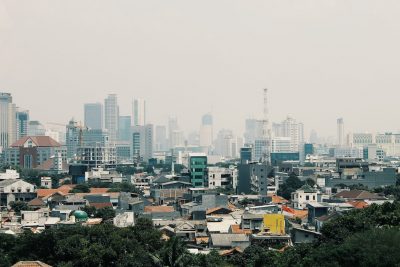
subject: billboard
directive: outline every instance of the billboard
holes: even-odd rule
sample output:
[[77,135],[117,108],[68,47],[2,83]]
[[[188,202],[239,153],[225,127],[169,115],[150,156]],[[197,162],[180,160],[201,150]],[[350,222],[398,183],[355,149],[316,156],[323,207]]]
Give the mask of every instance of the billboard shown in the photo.
[[272,234],[283,235],[285,234],[285,222],[284,215],[282,214],[265,214],[263,219],[264,231]]

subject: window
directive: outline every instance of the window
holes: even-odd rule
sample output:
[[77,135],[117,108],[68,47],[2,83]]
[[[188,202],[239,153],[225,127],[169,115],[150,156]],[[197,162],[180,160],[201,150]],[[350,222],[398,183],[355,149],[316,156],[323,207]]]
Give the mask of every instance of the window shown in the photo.
[[307,194],[306,199],[307,200],[309,200],[309,196]]
[[313,200],[315,200],[315,196],[313,196]]

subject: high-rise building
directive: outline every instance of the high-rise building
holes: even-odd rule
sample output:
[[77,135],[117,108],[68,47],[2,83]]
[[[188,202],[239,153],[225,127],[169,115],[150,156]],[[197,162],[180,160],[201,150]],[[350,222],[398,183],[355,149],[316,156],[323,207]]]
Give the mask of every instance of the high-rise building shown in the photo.
[[130,141],[131,123],[131,116],[120,116],[119,119],[118,141]]
[[171,148],[181,147],[185,146],[185,143],[184,132],[180,130],[175,130],[170,133],[170,142]]
[[43,124],[42,124],[38,121],[29,121],[28,124],[28,136],[45,136],[46,129],[45,128]]
[[157,125],[155,131],[155,150],[158,151],[167,151],[167,145],[168,147],[167,140],[167,131],[165,126]]
[[207,174],[207,155],[203,153],[190,153],[189,156],[189,169],[191,177],[191,180],[193,187],[204,187],[207,183],[206,184]]
[[179,130],[178,122],[176,117],[170,117],[168,121],[168,132],[169,148],[173,148],[175,147],[174,145],[173,134],[174,132]]
[[343,118],[339,118],[338,120],[337,118],[337,144],[339,147],[343,147],[345,143],[344,140],[344,123]]
[[291,139],[290,150],[286,152],[298,152],[300,147],[304,144],[304,127],[302,123],[298,122],[293,118],[289,116],[285,119],[285,120],[278,124],[276,123],[273,124],[273,135],[276,137],[288,137]]
[[7,93],[0,93],[0,151],[8,147],[12,144],[17,140],[17,135],[16,114],[16,105],[12,103],[12,98],[11,94]]
[[88,103],[84,105],[84,122],[85,126],[91,129],[103,129],[103,119],[104,121],[103,114],[103,105],[100,103]]
[[69,121],[69,123],[66,127],[66,137],[67,155],[67,159],[70,160],[76,157],[77,150],[78,148],[81,144],[82,139],[81,138],[81,129],[78,125],[77,121],[73,118]]
[[17,122],[16,120],[17,128],[17,140],[21,139],[23,137],[27,136],[28,134],[29,113],[29,111],[25,110],[24,110],[18,110],[17,113]]
[[133,126],[144,126],[146,123],[146,101],[142,99],[134,99],[133,102],[133,111],[132,115],[133,122]]
[[250,144],[254,145],[256,139],[262,139],[263,131],[263,122],[262,120],[252,119],[246,119],[245,124],[245,135],[244,133],[245,142],[246,144]]
[[119,117],[119,109],[117,101],[117,95],[115,94],[109,94],[105,101],[104,108],[105,106],[105,127],[108,131],[110,140],[110,142],[116,142],[117,140],[118,127]]
[[153,124],[148,124],[143,126],[133,126],[131,133],[131,153],[134,162],[147,161],[153,157]]
[[202,124],[200,128],[200,134],[199,138],[200,146],[208,149],[212,146],[213,140],[213,118],[211,114],[207,114],[202,117]]

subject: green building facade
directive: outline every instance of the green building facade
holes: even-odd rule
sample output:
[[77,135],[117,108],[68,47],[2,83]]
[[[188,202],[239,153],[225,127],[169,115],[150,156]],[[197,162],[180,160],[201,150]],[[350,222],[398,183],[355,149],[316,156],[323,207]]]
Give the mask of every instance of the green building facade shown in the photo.
[[195,187],[204,187],[206,183],[207,173],[207,156],[204,154],[190,154],[189,157],[189,167],[191,178],[191,182],[194,188]]

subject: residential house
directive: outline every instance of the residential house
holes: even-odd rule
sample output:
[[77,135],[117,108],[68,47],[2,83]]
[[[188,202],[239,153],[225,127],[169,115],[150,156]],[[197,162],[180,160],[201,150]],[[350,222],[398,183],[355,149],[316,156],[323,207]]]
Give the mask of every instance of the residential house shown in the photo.
[[37,195],[35,191],[35,186],[22,180],[18,179],[12,179],[8,180],[0,181],[0,206],[5,206],[9,207],[10,202],[17,201],[23,201],[27,202],[35,199]]

